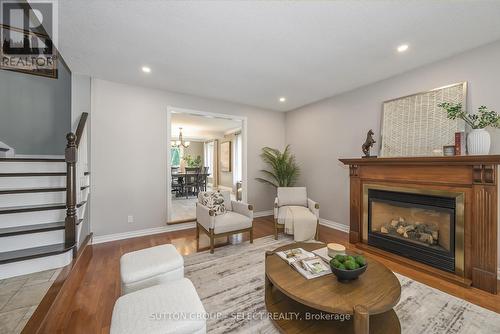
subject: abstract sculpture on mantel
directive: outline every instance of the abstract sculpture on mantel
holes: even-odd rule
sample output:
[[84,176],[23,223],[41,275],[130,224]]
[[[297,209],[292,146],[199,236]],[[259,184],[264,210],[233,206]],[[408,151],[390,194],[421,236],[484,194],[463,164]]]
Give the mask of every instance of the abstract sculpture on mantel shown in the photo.
[[373,138],[374,133],[372,129],[370,129],[367,134],[365,143],[362,146],[362,150],[364,154],[363,158],[374,158],[377,156],[370,156],[370,150],[376,142]]

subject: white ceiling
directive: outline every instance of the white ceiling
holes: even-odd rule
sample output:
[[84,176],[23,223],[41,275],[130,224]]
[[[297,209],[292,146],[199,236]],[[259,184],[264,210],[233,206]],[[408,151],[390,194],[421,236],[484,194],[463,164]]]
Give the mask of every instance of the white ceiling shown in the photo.
[[223,137],[225,133],[234,131],[241,128],[241,121],[226,119],[201,116],[182,113],[172,113],[171,120],[172,139],[177,139],[179,134],[179,128],[182,127],[183,137],[186,139],[209,140]]
[[[214,2],[158,1],[65,0],[59,2],[59,49],[74,72],[89,74],[100,78],[242,103],[280,111],[286,111],[388,77],[496,40],[500,39],[500,0],[466,0],[443,1],[418,0],[380,1],[218,1]],[[411,47],[405,54],[398,54],[395,49],[400,43],[408,43]],[[143,65],[151,67],[153,73],[145,74],[140,70]],[[280,95],[288,98],[284,104],[277,101]]]

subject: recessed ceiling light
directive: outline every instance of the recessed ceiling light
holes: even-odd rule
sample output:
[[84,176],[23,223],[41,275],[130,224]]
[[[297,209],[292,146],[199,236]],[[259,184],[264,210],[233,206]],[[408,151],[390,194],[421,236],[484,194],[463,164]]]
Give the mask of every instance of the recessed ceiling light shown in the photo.
[[397,47],[397,51],[401,53],[402,52],[404,52],[408,50],[409,46],[408,44],[403,44]]
[[280,97],[279,100],[281,102],[285,102],[286,100],[286,98],[284,97]]
[[143,66],[142,69],[142,71],[146,73],[150,73],[151,72],[151,68],[147,67],[148,66]]

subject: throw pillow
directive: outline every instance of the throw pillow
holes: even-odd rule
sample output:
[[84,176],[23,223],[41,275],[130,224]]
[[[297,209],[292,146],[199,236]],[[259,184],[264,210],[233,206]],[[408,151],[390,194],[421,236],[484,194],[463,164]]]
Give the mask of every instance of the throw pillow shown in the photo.
[[199,194],[199,202],[203,205],[214,211],[216,216],[221,215],[226,213],[226,209],[224,203],[224,196],[219,192],[203,192]]

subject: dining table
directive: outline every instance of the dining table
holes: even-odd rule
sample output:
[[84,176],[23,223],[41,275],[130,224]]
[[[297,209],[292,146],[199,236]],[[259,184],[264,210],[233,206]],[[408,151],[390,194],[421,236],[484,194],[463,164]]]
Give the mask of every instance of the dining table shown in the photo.
[[172,172],[171,174],[172,178],[177,178],[181,177],[181,178],[186,176],[187,175],[199,175],[202,177],[208,177],[212,174],[208,173],[198,173],[194,171],[190,171],[188,172],[182,172],[184,173],[178,172]]
[[[199,179],[196,180],[204,180],[204,187],[199,184],[195,185],[191,185],[197,190],[194,190],[196,196],[201,188],[206,188],[207,179],[211,174],[207,173],[192,171],[181,172],[177,171],[171,173],[172,181],[172,188],[174,188],[174,180],[177,180],[177,185],[178,183],[180,192],[177,192],[176,197],[180,197],[187,196],[189,192],[189,188],[185,188],[190,186],[189,182],[189,181],[185,179],[189,176],[195,176]],[[195,181],[198,182],[200,181]]]

